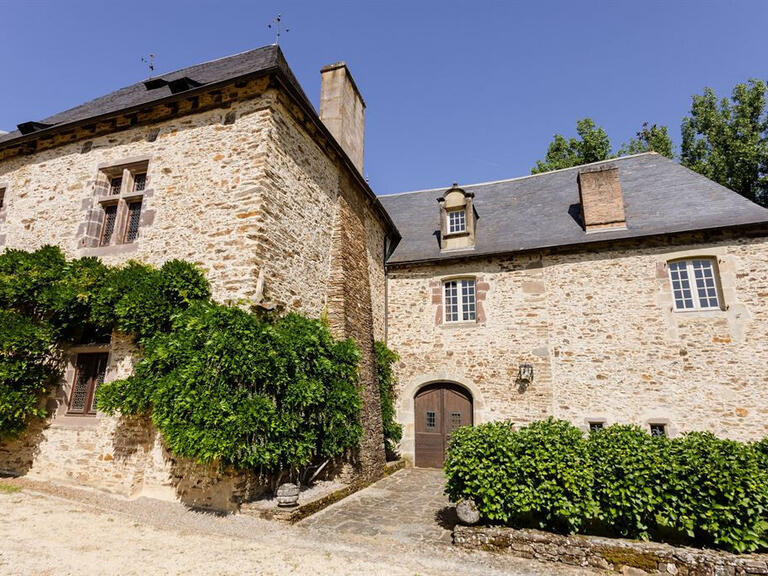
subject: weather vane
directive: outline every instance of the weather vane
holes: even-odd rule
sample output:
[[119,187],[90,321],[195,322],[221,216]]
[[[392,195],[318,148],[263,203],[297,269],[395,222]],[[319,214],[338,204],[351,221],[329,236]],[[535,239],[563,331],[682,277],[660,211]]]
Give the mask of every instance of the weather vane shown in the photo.
[[279,46],[281,31],[286,33],[290,31],[289,27],[282,30],[281,29],[282,16],[279,13],[272,21],[268,26],[269,29],[274,29],[276,34],[275,44]]
[[155,65],[154,67],[155,54],[149,54],[149,56],[147,57],[142,57],[141,60],[144,63],[148,64],[149,72],[150,72],[150,76],[151,78],[153,71],[154,73]]

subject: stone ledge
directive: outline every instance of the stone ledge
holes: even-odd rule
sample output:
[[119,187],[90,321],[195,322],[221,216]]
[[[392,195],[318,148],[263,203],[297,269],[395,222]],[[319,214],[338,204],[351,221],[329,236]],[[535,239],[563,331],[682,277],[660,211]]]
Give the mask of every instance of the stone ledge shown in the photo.
[[660,543],[577,535],[566,536],[534,530],[519,530],[503,527],[478,527],[456,526],[453,533],[454,545],[462,548],[498,552],[505,552],[518,557],[585,567],[593,567],[636,576],[647,574],[664,574],[686,576],[717,576],[768,575],[768,554],[751,554],[737,555],[715,550],[678,547]]
[[239,512],[269,520],[275,520],[294,524],[314,514],[372,484],[384,477],[388,476],[405,467],[406,463],[404,458],[396,461],[386,463],[380,475],[368,480],[355,481],[319,498],[300,504],[293,508],[282,508],[274,507],[263,509],[245,503],[241,507]]

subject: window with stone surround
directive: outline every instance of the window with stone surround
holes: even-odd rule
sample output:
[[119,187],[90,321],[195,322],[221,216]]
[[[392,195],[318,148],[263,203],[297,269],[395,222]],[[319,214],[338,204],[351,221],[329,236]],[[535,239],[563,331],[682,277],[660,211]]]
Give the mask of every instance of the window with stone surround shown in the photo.
[[658,437],[667,436],[667,428],[666,424],[662,423],[649,423],[650,432],[651,436],[656,436]]
[[109,353],[103,352],[94,353],[80,353],[76,355],[74,377],[68,407],[68,414],[89,415],[95,415],[96,409],[95,392],[104,381]]
[[444,318],[446,323],[471,322],[476,321],[476,304],[475,279],[457,279],[447,281],[443,283],[444,305]]
[[5,207],[5,198],[6,188],[2,187],[0,187],[0,211],[2,211]]
[[604,428],[604,421],[589,421],[588,424],[590,433],[598,432]]
[[694,258],[688,259],[676,260],[668,263],[669,276],[673,294],[675,311],[717,310],[722,308],[718,288],[719,280],[715,258]]
[[98,199],[101,212],[101,225],[98,246],[107,246],[134,243],[139,236],[143,201],[146,189],[148,162],[144,161],[126,165],[102,168],[99,179],[101,192]]

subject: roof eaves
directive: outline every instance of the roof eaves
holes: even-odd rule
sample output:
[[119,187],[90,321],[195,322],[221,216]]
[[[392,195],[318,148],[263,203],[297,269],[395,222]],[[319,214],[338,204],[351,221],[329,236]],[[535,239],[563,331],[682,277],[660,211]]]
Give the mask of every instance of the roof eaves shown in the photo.
[[470,251],[458,252],[434,257],[400,260],[387,260],[385,267],[397,267],[426,264],[450,263],[463,260],[502,257],[522,254],[544,250],[573,248],[585,246],[597,246],[672,236],[710,231],[737,230],[759,230],[764,227],[764,231],[768,236],[768,219],[765,220],[720,226],[715,226],[666,232],[658,232],[640,235],[609,238],[593,236],[587,236],[581,241],[562,244],[553,243],[527,248],[522,248],[514,250],[503,250],[476,252]]

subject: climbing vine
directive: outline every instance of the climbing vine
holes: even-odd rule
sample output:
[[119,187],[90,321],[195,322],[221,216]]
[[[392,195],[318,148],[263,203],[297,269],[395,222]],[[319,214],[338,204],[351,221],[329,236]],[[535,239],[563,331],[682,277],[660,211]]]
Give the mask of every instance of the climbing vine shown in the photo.
[[357,387],[359,352],[352,340],[335,340],[324,322],[290,314],[282,317],[213,302],[207,280],[196,266],[176,259],[156,268],[134,261],[121,266],[106,266],[94,258],[67,260],[58,248],[47,246],[33,252],[9,250],[0,255],[0,423],[0,437],[19,435],[32,420],[47,416],[42,400],[62,374],[62,350],[87,334],[122,332],[133,337],[140,354],[132,376],[102,385],[96,395],[99,409],[108,413],[149,415],[172,453],[202,462],[214,462],[266,473],[302,468],[314,461],[336,457],[358,444],[361,434],[359,419],[360,399]]

